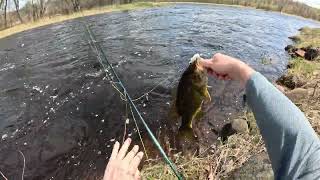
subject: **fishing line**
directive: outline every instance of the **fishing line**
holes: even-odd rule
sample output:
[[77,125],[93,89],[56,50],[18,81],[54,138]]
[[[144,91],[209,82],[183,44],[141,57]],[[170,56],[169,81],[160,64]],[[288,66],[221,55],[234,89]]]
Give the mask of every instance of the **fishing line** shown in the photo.
[[131,113],[131,115],[134,121],[135,125],[137,129],[138,135],[142,144],[146,157],[146,159],[149,159],[149,156],[148,155],[143,141],[142,138],[140,131],[140,130],[137,123],[133,112],[131,106],[129,106]]
[[[141,121],[147,132],[149,136],[157,148],[167,164],[168,164],[173,172],[179,180],[185,179],[183,177],[178,171],[176,167],[166,154],[149,127],[148,126],[144,119],[131,98],[122,82],[110,63],[107,59],[106,55],[100,45],[97,43],[95,35],[94,35],[89,26],[88,26],[83,22],[82,22],[86,30],[89,35],[89,38],[95,48],[96,52],[98,54],[98,59],[100,63],[104,69],[108,77],[108,79],[115,89],[123,96],[125,101],[129,103],[129,106],[134,120],[134,112],[136,113]],[[139,135],[139,136],[142,141],[141,135]],[[119,90],[122,89],[123,93]],[[137,127],[138,127],[136,122],[135,122]],[[81,13],[83,12],[80,9]],[[84,16],[83,13],[82,16]],[[143,95],[144,96],[147,94]],[[145,151],[145,146],[144,149]]]
[[167,78],[166,78],[161,81],[155,86],[150,90],[145,93],[139,97],[132,100],[132,101],[136,101],[146,96],[147,96],[152,92],[159,86],[164,82],[168,80],[169,79],[171,78],[169,77]]

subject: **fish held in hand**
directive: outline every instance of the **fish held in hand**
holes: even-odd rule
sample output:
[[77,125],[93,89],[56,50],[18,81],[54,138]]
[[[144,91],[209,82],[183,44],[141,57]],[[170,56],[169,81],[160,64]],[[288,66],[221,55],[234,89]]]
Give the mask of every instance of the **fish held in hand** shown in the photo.
[[188,67],[184,72],[181,77],[178,86],[176,100],[175,104],[177,113],[180,118],[181,116],[182,122],[180,128],[180,130],[192,129],[192,123],[195,118],[200,114],[202,105],[204,101],[211,101],[211,98],[207,88],[208,80],[207,71],[200,65],[199,61],[201,58],[199,54],[195,54],[191,59],[190,63]]

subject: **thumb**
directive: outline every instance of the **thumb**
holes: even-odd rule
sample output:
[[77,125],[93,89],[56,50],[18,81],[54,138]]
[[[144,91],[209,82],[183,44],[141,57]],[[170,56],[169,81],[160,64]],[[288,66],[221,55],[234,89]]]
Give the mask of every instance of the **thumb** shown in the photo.
[[199,61],[199,65],[203,67],[204,68],[208,69],[212,69],[212,64],[213,66],[212,59],[200,59]]

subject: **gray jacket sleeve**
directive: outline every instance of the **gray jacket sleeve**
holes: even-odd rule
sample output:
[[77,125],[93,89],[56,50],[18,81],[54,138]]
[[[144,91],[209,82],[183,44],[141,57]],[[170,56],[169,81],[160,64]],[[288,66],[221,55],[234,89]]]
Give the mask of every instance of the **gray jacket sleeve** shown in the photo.
[[311,126],[304,114],[289,99],[267,80],[264,76],[257,72],[255,72],[248,81],[246,85],[246,93],[249,107],[252,109],[262,136],[264,140],[272,165],[273,170],[275,175],[275,179],[320,179],[320,141],[318,136]]

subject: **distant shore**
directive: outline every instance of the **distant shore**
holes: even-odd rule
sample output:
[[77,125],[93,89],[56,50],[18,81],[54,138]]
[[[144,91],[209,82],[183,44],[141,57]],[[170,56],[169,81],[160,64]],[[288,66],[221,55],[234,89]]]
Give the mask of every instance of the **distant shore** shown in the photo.
[[87,10],[83,10],[82,12],[77,12],[67,15],[57,15],[50,17],[45,17],[34,22],[29,22],[22,24],[17,25],[10,28],[6,29],[0,31],[0,39],[4,38],[11,35],[28,30],[39,27],[64,21],[78,18],[82,17],[89,16],[106,13],[113,12],[128,10],[133,10],[151,8],[183,3],[194,4],[201,4],[216,5],[230,7],[245,8],[280,13],[284,15],[293,16],[298,18],[311,20],[316,21],[316,20],[305,18],[298,15],[290,14],[282,12],[270,10],[256,8],[251,6],[236,5],[228,4],[224,4],[205,2],[180,1],[171,1],[161,0],[157,2],[137,2],[128,4],[116,5],[111,5],[100,7],[95,8]]
[[296,18],[309,20],[313,21],[318,22],[320,23],[320,21],[318,21],[314,19],[308,18],[293,14],[291,14],[283,12],[258,8],[252,6],[248,6],[232,4],[213,3],[207,2],[202,2],[184,1],[173,1],[159,0],[158,2],[166,3],[171,4],[199,4],[208,5],[206,4],[213,5],[221,6],[232,7],[243,8],[257,10],[268,12],[272,12],[277,13],[288,16],[296,17]]
[[167,3],[163,2],[159,3],[155,2],[136,2],[136,3],[117,5],[110,5],[102,7],[95,8],[87,10],[83,10],[82,12],[77,12],[67,15],[57,15],[50,17],[45,17],[34,22],[30,22],[22,24],[17,25],[7,29],[0,31],[0,39],[1,39],[14,34],[28,30],[39,27],[64,21],[78,18],[83,17],[106,13],[113,12],[128,10],[133,10],[150,8],[164,6],[170,3]]

